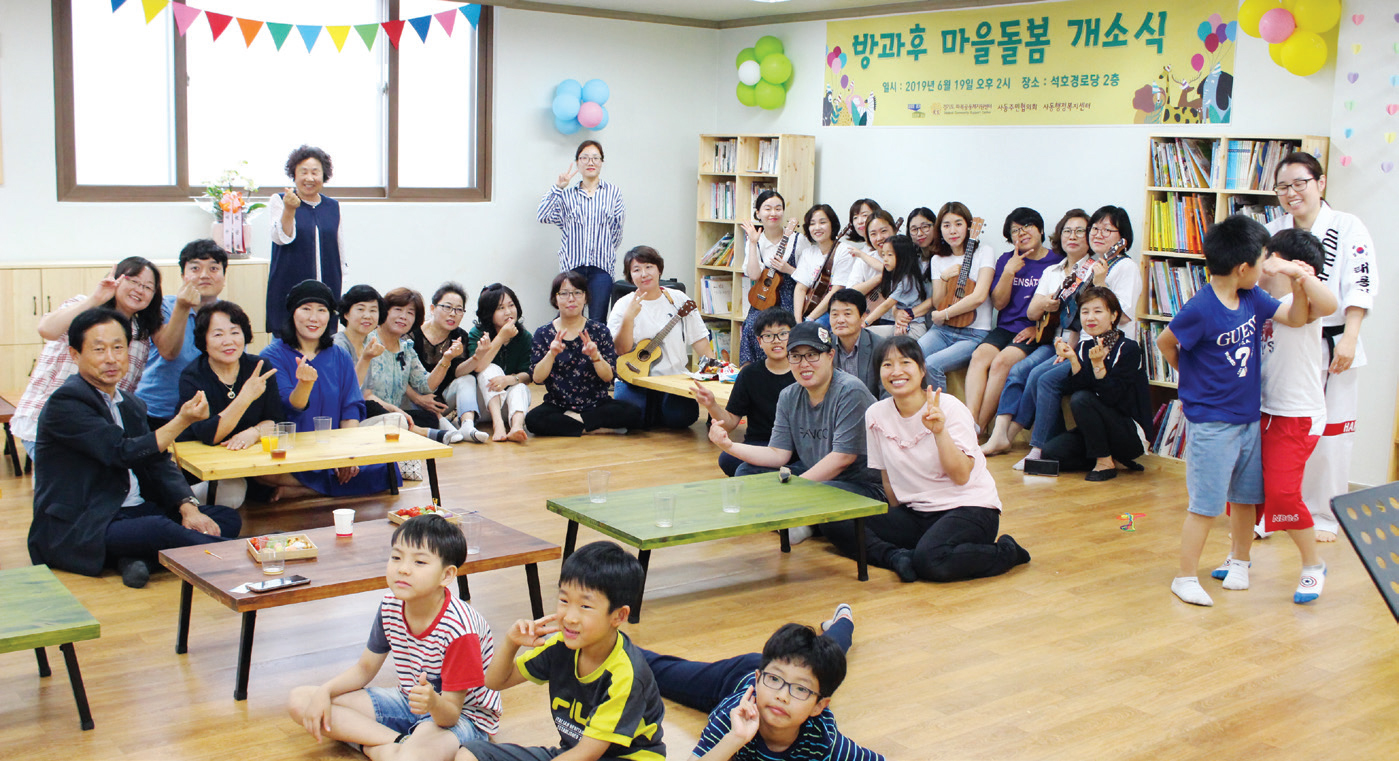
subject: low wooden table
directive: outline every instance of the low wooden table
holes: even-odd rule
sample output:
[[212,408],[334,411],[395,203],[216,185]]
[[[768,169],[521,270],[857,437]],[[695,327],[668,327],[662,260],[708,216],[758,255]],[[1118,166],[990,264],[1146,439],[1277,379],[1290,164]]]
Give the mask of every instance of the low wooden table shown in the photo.
[[12,434],[10,422],[16,410],[15,406],[7,397],[20,398],[17,394],[6,392],[0,394],[0,424],[3,424],[4,448],[4,454],[9,456],[17,478],[23,474],[24,470],[19,455],[19,444]]
[[12,652],[28,649],[35,649],[40,677],[49,677],[51,673],[44,647],[57,645],[62,651],[78,711],[82,730],[91,730],[94,726],[73,643],[100,638],[100,623],[94,618],[45,565],[0,570],[0,610],[6,611],[0,621],[0,652]]
[[721,408],[726,406],[734,384],[717,381],[697,381],[683,374],[642,377],[637,378],[632,384],[641,387],[666,393],[694,399],[693,385],[698,383],[715,395],[716,401]]
[[[260,566],[247,552],[245,539],[160,551],[159,562],[182,580],[176,653],[187,653],[192,594],[194,586],[243,617],[234,699],[246,700],[256,614],[258,610],[376,590],[388,591],[385,573],[391,538],[396,526],[385,519],[355,523],[353,538],[337,538],[333,526],[305,531],[320,550],[318,558],[287,561],[284,575],[300,574],[311,579],[310,584],[264,593],[229,591],[243,584],[275,577],[263,575]],[[560,547],[486,519],[482,521],[481,550],[458,569],[459,597],[470,600],[467,574],[524,565],[532,611],[535,619],[544,615],[537,563],[560,558]]]
[[[781,532],[781,551],[791,552],[786,529],[847,519],[856,519],[858,552],[857,576],[860,581],[868,580],[866,555],[864,517],[888,512],[886,503],[794,476],[784,485],[775,472],[731,479],[720,479],[608,493],[606,503],[592,503],[588,495],[547,500],[547,509],[569,519],[563,557],[567,558],[574,550],[579,523],[638,549],[643,571],[649,568],[650,551],[654,549],[776,530]],[[670,492],[676,496],[674,526],[666,528],[656,527],[654,499],[657,492]],[[740,513],[723,513],[721,485],[729,480],[743,482]],[[642,594],[628,619],[633,623],[639,622]]]
[[[453,448],[403,429],[397,442],[385,441],[382,425],[328,430],[328,441],[317,444],[315,431],[297,432],[293,447],[284,459],[275,460],[258,446],[232,452],[221,446],[210,446],[197,442],[178,442],[174,448],[178,464],[198,478],[209,483],[208,503],[215,504],[217,481],[222,479],[293,473],[359,465],[381,464],[419,459],[426,460],[431,496],[440,505],[440,494],[435,458],[452,456]],[[397,487],[391,471],[387,483],[390,493],[397,494]]]

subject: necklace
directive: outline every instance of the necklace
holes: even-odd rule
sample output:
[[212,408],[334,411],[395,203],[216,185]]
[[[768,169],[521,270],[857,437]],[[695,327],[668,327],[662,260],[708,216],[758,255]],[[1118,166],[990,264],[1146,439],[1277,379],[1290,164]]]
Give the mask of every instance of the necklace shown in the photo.
[[236,384],[236,375],[234,384],[224,383],[215,371],[214,372],[215,377],[219,382],[219,383],[227,388],[227,398],[231,400],[236,399],[236,394],[234,388]]

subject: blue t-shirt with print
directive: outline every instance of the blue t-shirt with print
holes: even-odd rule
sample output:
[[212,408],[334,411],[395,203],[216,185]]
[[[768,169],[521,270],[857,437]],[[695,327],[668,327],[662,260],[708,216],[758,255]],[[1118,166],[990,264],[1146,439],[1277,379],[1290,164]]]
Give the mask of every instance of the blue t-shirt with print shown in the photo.
[[1211,286],[1196,293],[1168,325],[1179,344],[1179,397],[1189,422],[1221,422],[1233,424],[1246,424],[1259,421],[1261,400],[1260,341],[1264,322],[1276,314],[1281,303],[1258,287],[1238,291],[1239,307],[1231,310],[1221,302]]
[[[151,352],[135,393],[147,406],[147,415],[158,418],[172,418],[178,410],[179,379],[185,368],[201,355],[194,343],[195,309],[189,311],[180,354],[173,360],[167,360],[157,351]],[[169,323],[177,297],[172,295],[163,297],[161,308],[162,324]]]
[[[1044,271],[1064,259],[1062,255],[1050,250],[1039,260],[1026,259],[1023,266],[1014,276],[1010,298],[1005,308],[999,311],[997,319],[997,327],[1016,333],[1036,323],[1027,316],[1029,305]],[[1008,261],[1014,252],[1002,254],[996,263],[992,285],[993,289],[999,281]]]

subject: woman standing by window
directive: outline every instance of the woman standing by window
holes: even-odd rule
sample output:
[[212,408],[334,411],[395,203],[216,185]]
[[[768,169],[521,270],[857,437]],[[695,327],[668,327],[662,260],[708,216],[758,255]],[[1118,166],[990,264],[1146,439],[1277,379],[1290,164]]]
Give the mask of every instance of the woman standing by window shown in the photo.
[[293,186],[269,197],[268,208],[271,223],[272,248],[266,306],[268,332],[276,332],[283,328],[287,315],[285,303],[288,294],[295,285],[307,279],[324,282],[338,301],[346,266],[340,238],[341,221],[338,202],[322,193],[325,184],[332,177],[332,163],[328,153],[318,148],[302,145],[290,154],[285,165],[286,175],[293,180]]
[[[605,321],[612,288],[617,252],[621,244],[625,213],[622,195],[617,187],[600,179],[604,155],[601,144],[593,140],[584,140],[577,148],[573,164],[561,174],[540,203],[537,216],[540,223],[557,225],[562,231],[559,253],[560,271],[578,271],[586,277],[590,320]],[[582,179],[571,188],[569,182],[580,173]]]

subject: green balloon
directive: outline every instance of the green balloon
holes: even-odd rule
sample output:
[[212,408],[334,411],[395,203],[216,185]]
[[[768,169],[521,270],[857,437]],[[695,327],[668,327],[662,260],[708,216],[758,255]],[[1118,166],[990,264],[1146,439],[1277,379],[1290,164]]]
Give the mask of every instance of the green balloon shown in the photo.
[[735,64],[736,68],[742,65],[747,60],[757,61],[758,58],[754,49],[750,47],[740,51],[737,57]]
[[760,67],[762,79],[773,84],[782,84],[791,78],[793,70],[792,62],[783,53],[773,53],[760,60]]
[[777,38],[771,35],[767,35],[760,38],[754,46],[754,50],[756,54],[756,59],[760,62],[772,54],[777,53],[779,54],[784,52],[784,47],[782,42]]
[[754,87],[756,94],[756,102],[759,107],[769,110],[776,110],[782,108],[785,103],[786,91],[781,85],[769,83],[765,80],[761,80]]
[[755,86],[746,85],[739,81],[736,92],[737,98],[742,105],[751,107],[757,105],[757,98]]

